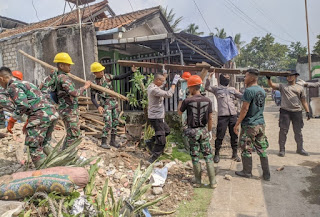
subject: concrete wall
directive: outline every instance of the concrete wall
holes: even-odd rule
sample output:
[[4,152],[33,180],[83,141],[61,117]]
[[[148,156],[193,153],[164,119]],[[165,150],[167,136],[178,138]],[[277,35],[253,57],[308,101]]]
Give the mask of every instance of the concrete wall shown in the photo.
[[[305,81],[310,80],[309,78],[308,63],[297,63],[296,67],[296,71],[300,74],[300,78]],[[312,62],[311,64],[311,68],[315,66],[320,65],[320,62]],[[313,77],[314,73],[314,71],[312,74]]]
[[[33,56],[43,61],[56,66],[53,62],[54,56],[59,52],[68,52],[75,64],[71,69],[72,73],[84,79],[80,42],[79,27],[70,27],[68,28],[64,28],[52,30],[43,30],[28,34],[19,38],[10,39],[5,41],[0,41],[0,59],[2,57],[3,66],[7,66],[13,70],[19,70],[23,72],[25,80],[29,81],[36,84],[40,84],[44,77],[50,73],[49,69],[45,68],[20,54],[18,51],[20,49]],[[92,78],[90,71],[90,64],[93,62],[98,60],[98,55],[96,38],[94,28],[93,26],[83,26],[82,30],[83,38],[85,66],[87,79]]]

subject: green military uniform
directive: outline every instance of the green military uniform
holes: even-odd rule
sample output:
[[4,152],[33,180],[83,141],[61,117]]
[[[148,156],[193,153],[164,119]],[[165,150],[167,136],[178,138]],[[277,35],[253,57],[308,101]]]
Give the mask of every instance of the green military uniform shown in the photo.
[[51,136],[54,129],[55,123],[59,116],[55,108],[45,97],[37,87],[33,84],[29,82],[25,81],[20,81],[12,77],[7,86],[7,91],[10,97],[13,101],[15,105],[15,110],[13,111],[12,118],[17,119],[25,113],[28,117],[28,124],[26,127],[26,134],[25,145],[29,146],[31,158],[36,166],[43,162],[46,156],[43,150],[50,145]]
[[0,88],[0,128],[5,128],[5,118],[4,109],[5,109],[11,112],[14,111],[14,106],[12,102],[9,98],[9,96],[7,92],[1,87]]

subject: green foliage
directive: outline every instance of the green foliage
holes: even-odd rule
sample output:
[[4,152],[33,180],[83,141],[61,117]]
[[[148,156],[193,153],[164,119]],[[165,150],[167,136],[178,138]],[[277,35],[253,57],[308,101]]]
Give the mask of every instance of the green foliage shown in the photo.
[[160,8],[160,9],[162,13],[165,17],[170,25],[173,31],[176,32],[180,31],[180,29],[178,27],[179,23],[182,21],[183,17],[181,16],[176,19],[176,15],[173,11],[173,9],[170,9],[170,11],[168,11],[168,7],[167,5],[164,9],[161,5]]
[[203,35],[205,33],[203,32],[199,32],[198,29],[199,31],[199,26],[194,23],[191,23],[184,31],[187,33],[199,36],[199,35]]
[[320,57],[320,35],[317,35],[317,39],[319,40],[315,43],[313,50],[313,53],[319,55]]

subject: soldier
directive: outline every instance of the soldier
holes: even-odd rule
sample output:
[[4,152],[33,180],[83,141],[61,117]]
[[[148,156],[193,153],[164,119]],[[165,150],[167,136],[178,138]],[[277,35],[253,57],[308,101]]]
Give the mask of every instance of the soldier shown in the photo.
[[234,127],[234,133],[237,134],[239,133],[239,127],[241,123],[240,144],[242,151],[242,157],[243,171],[236,171],[235,174],[242,177],[250,178],[252,175],[252,153],[254,147],[256,149],[257,153],[260,157],[261,166],[263,171],[263,176],[264,180],[269,181],[270,179],[270,173],[269,169],[268,158],[266,150],[269,146],[267,138],[265,134],[265,123],[263,114],[265,103],[266,94],[263,88],[259,87],[257,83],[259,71],[255,69],[247,69],[245,77],[245,81],[246,88],[242,98],[243,104],[241,108],[240,114],[236,124]]
[[26,81],[22,82],[13,77],[10,69],[6,67],[0,67],[0,85],[5,88],[15,105],[15,109],[12,116],[9,120],[7,130],[11,133],[17,118],[25,114],[29,117],[23,129],[26,135],[25,145],[29,146],[31,158],[35,166],[38,167],[43,163],[46,157],[52,150],[50,143],[52,132],[53,132],[55,123],[59,116],[52,104],[48,102],[35,85]]
[[210,74],[206,81],[205,88],[207,91],[212,92],[216,96],[218,107],[218,120],[216,136],[215,145],[215,151],[214,162],[217,163],[221,160],[219,154],[221,147],[227,128],[229,128],[230,140],[231,146],[233,151],[232,153],[232,157],[235,161],[240,162],[241,160],[237,154],[238,144],[238,136],[234,133],[233,129],[236,123],[237,119],[237,110],[235,104],[236,98],[240,99],[243,95],[233,87],[229,87],[230,77],[229,75],[220,74],[220,80],[219,78],[220,86],[210,86],[210,80],[214,73],[210,73]]
[[281,104],[279,122],[280,131],[279,132],[279,156],[284,158],[285,154],[285,145],[290,124],[292,122],[295,140],[297,144],[297,149],[296,153],[301,155],[308,156],[310,154],[303,149],[303,140],[302,129],[304,124],[302,114],[302,105],[306,112],[307,120],[310,120],[311,116],[309,112],[309,107],[307,103],[305,94],[304,90],[302,86],[296,83],[297,77],[300,75],[295,70],[291,70],[291,73],[287,77],[288,84],[274,84],[269,76],[267,76],[269,86],[274,90],[279,90],[281,94]]
[[50,74],[47,76],[45,78],[41,84],[40,83],[39,88],[41,91],[47,98],[52,104],[58,104],[57,93],[51,88],[55,87],[55,83],[54,83],[57,79],[56,80],[57,74],[58,73],[52,70]]
[[14,110],[14,106],[12,102],[9,97],[8,93],[1,87],[0,88],[0,129],[6,128],[5,127],[5,118],[4,109],[5,109],[10,112],[13,112]]
[[186,98],[182,103],[180,108],[178,108],[178,112],[181,116],[184,111],[187,111],[187,122],[188,128],[184,130],[184,134],[188,137],[190,146],[190,154],[192,158],[193,167],[195,178],[195,182],[197,187],[201,185],[201,165],[199,161],[200,150],[201,151],[206,162],[209,179],[211,188],[216,188],[217,186],[215,175],[212,152],[210,142],[210,133],[212,129],[213,122],[212,121],[212,103],[210,99],[201,95],[200,91],[200,87],[202,83],[202,79],[198,75],[194,75],[189,78],[187,83],[188,87],[191,97]]
[[[117,127],[119,124],[118,120],[119,116],[118,106],[118,102],[117,98],[113,97],[106,93],[99,91],[95,90],[91,90],[91,102],[95,105],[99,112],[99,113],[103,115],[105,125],[104,126],[102,136],[102,140],[101,147],[107,149],[111,146],[118,148],[119,146],[115,141],[117,131]],[[111,90],[113,89],[112,81],[117,80],[121,80],[131,75],[136,69],[133,65],[132,71],[124,74],[118,75],[113,75],[109,73],[104,73],[105,67],[97,62],[91,63],[91,72],[95,75],[95,79],[93,83],[102,86]],[[110,131],[111,133],[110,145],[107,144],[107,138]],[[98,98],[100,101],[100,106],[96,100],[96,94],[98,94]]]
[[74,64],[69,54],[63,52],[56,55],[53,62],[57,64],[58,72],[56,72],[56,78],[51,80],[53,80],[52,85],[55,86],[50,89],[54,90],[57,94],[58,102],[58,111],[64,123],[66,130],[66,138],[64,142],[63,149],[67,148],[71,144],[80,136],[79,118],[79,114],[78,107],[79,109],[78,100],[78,96],[83,95],[86,89],[90,87],[91,82],[87,80],[84,86],[77,90],[75,87],[75,85],[71,79],[67,74],[71,72],[71,65]]

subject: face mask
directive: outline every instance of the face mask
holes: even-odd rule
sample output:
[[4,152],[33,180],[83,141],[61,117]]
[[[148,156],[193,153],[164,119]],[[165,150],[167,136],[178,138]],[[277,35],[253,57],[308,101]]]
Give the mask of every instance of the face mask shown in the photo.
[[225,77],[221,74],[220,77],[220,84],[223,86],[228,86],[230,81],[230,79]]

